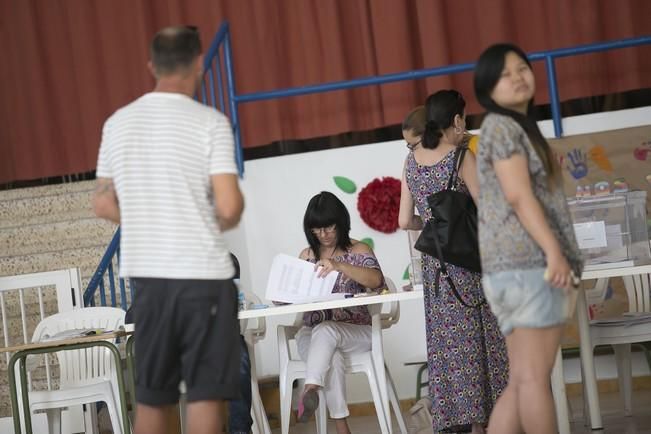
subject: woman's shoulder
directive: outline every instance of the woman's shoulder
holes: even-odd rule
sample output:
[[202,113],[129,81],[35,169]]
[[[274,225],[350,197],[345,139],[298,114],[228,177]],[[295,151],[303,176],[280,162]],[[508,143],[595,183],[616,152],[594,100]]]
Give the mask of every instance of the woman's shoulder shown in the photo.
[[307,260],[311,259],[315,257],[310,247],[306,247],[300,252],[299,257],[301,259]]
[[417,164],[415,159],[414,152],[413,150],[410,150],[406,156],[404,162],[404,166],[405,170],[409,170],[409,169],[414,167]]
[[508,133],[519,132],[525,132],[515,119],[507,115],[497,113],[489,112],[485,117],[481,125],[480,136],[480,141],[483,136],[488,135],[494,132],[505,131]]
[[496,152],[501,152],[500,149],[514,149],[527,148],[527,144],[529,140],[522,126],[516,120],[509,116],[495,113],[488,113],[482,123],[480,134],[479,151],[480,156],[490,155]]

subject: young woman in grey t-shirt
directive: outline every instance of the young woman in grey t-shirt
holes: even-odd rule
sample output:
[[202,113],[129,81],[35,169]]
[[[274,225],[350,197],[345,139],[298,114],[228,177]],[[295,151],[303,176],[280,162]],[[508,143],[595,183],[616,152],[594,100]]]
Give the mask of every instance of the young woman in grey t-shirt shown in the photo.
[[488,112],[482,124],[477,159],[480,189],[478,209],[479,237],[485,295],[505,336],[509,357],[510,374],[508,386],[498,400],[489,420],[489,433],[557,433],[554,406],[550,385],[550,376],[560,342],[573,276],[581,276],[582,263],[562,188],[561,171],[548,144],[530,114],[535,92],[535,82],[530,63],[521,49],[508,43],[490,46],[481,56],[475,68],[474,84],[477,99]]

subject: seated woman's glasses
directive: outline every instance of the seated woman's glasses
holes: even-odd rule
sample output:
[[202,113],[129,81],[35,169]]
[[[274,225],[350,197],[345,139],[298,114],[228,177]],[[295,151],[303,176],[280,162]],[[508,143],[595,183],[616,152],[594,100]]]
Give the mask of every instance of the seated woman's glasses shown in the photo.
[[336,229],[336,224],[334,224],[329,226],[320,228],[312,228],[311,231],[314,235],[318,235],[323,233],[325,234],[329,234],[333,233]]

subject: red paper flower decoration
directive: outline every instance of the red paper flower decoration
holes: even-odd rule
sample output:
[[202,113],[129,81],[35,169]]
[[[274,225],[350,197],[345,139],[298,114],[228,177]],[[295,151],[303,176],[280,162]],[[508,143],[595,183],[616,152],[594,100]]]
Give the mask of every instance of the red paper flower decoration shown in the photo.
[[398,228],[398,218],[401,188],[401,181],[392,177],[384,177],[380,179],[376,178],[363,188],[358,195],[357,208],[363,221],[370,227],[378,231],[385,233],[394,233]]

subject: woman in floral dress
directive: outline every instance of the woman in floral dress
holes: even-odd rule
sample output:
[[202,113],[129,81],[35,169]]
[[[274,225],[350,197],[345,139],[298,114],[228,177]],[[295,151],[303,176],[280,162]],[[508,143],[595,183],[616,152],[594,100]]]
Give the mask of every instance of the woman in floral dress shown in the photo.
[[[480,307],[467,307],[458,300],[445,278],[435,282],[439,261],[426,253],[422,257],[429,385],[434,432],[466,432],[471,428],[473,434],[483,433],[494,404],[508,381],[508,362],[505,344],[495,318],[484,299],[481,283],[481,274],[447,263],[447,269],[459,295],[467,305]],[[431,215],[426,199],[431,194],[445,189],[455,166],[455,152],[459,146],[465,146],[465,102],[460,94],[453,90],[443,90],[429,96],[425,107],[417,108],[408,115],[403,124],[403,133],[410,151],[406,159],[403,175],[399,223],[403,229],[420,230]],[[474,155],[466,151],[459,173],[457,189],[472,196],[475,201],[479,190]],[[418,209],[418,215],[414,215],[414,208]]]

